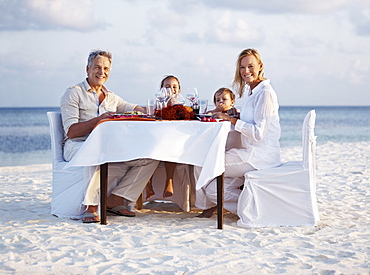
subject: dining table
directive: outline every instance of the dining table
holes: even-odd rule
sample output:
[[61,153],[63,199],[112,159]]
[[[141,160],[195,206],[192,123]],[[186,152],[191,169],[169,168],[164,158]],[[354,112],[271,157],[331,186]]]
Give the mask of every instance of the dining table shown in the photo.
[[101,224],[107,224],[106,203],[107,195],[107,179],[109,163],[129,161],[134,159],[147,158],[164,161],[187,164],[201,167],[200,173],[196,178],[196,189],[200,189],[212,179],[217,178],[217,229],[223,229],[223,174],[225,170],[225,147],[228,134],[232,124],[228,121],[206,122],[195,120],[167,120],[139,119],[134,117],[130,119],[110,119],[100,122],[90,134],[78,152],[68,164],[66,168],[73,166],[100,166],[100,197]]

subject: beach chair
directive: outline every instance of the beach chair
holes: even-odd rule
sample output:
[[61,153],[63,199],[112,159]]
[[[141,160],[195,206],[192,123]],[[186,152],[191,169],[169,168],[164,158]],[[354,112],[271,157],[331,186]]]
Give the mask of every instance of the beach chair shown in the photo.
[[303,154],[303,160],[286,162],[280,166],[273,168],[254,171],[245,173],[245,178],[244,187],[238,202],[238,214],[240,218],[237,223],[238,226],[249,228],[254,227],[296,226],[305,225],[315,226],[319,220],[316,192],[316,165],[315,161],[316,139],[314,131],[316,115],[315,110],[311,110],[306,116],[303,123],[302,132]]
[[82,204],[84,192],[84,167],[72,167],[67,169],[63,169],[67,164],[68,162],[64,160],[62,143],[64,138],[64,132],[62,124],[61,113],[59,112],[47,112],[50,128],[52,159],[52,189],[51,214],[61,218],[81,219],[83,213]]

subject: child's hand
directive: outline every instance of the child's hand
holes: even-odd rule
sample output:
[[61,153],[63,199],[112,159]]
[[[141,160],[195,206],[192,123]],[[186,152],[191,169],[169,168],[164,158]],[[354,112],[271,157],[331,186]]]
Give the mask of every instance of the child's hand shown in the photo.
[[208,113],[212,113],[210,114],[221,112],[225,112],[231,108],[231,107],[223,103],[218,103],[220,104],[216,105],[216,108],[207,112]]
[[225,103],[220,103],[216,108],[217,112],[225,112],[229,109],[231,108],[229,106],[224,104]]

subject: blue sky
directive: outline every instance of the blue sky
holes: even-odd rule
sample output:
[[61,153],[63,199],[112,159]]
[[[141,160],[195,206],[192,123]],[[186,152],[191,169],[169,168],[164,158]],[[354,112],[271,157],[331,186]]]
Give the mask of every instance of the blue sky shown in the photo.
[[167,0],[107,0],[103,1],[87,0],[1,0],[0,5],[0,60],[1,98],[0,107],[45,106],[58,106],[60,97],[68,87],[84,80],[87,56],[92,49],[104,49],[113,52],[113,68],[106,86],[127,101],[144,105],[146,98],[153,98],[162,77],[168,74],[179,76],[183,90],[197,86],[201,98],[212,100],[213,92],[222,87],[230,87],[234,75],[236,58],[240,51],[246,48],[255,48],[260,51],[265,65],[265,71],[278,95],[280,105],[370,105],[370,0],[261,0],[257,1],[221,0],[191,0],[187,1]]

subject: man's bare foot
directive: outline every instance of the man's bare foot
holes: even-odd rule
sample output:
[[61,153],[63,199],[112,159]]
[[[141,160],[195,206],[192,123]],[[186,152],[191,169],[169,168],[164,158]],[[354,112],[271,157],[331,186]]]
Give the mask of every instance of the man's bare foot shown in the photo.
[[91,206],[87,206],[87,208],[83,217],[82,220],[83,223],[93,223],[100,222],[99,216],[98,215],[96,211],[97,211],[97,205],[89,205]]
[[151,179],[147,184],[145,188],[146,192],[146,200],[147,200],[155,195],[155,193],[153,189],[152,183]]
[[217,206],[210,208],[206,210],[202,210],[204,211],[200,214],[195,217],[204,218],[208,218],[212,217],[212,216],[215,212],[217,208]]
[[166,184],[163,194],[163,198],[169,197],[173,195],[174,191],[173,190],[173,184],[172,179],[168,179],[166,180]]

